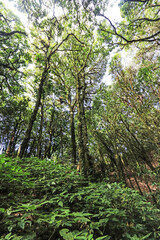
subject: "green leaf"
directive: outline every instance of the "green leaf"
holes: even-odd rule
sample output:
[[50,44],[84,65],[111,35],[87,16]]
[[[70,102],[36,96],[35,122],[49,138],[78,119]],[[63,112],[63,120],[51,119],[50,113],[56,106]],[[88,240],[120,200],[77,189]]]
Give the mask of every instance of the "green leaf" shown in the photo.
[[9,207],[11,208],[7,209],[7,214],[10,215],[12,215],[10,214],[14,211],[10,210],[13,208]]
[[60,235],[62,236],[64,240],[74,240],[73,236],[71,232],[69,232],[69,229],[63,229],[59,231]]
[[111,237],[107,235],[105,236],[104,236],[96,238],[96,240],[109,240]]
[[109,219],[110,218],[103,218],[105,219],[100,219],[99,221],[99,225],[100,224],[106,223],[104,224],[108,223]]
[[152,233],[150,233],[146,235],[139,240],[143,240],[148,239],[148,237],[152,235]]
[[32,240],[36,239],[36,233],[29,233],[31,234],[27,234],[22,237],[22,240]]
[[64,202],[60,201],[58,203],[59,206],[63,207],[63,203]]
[[5,211],[5,209],[4,208],[0,208],[0,212],[4,213]]
[[7,240],[11,239],[11,237],[12,233],[10,233],[6,235],[5,238]]
[[25,223],[25,221],[22,221],[18,222],[18,224],[20,227],[21,228],[24,230],[25,226],[26,221]]
[[77,212],[73,212],[72,215],[76,217],[82,217],[87,216],[91,216],[93,214],[89,213]]
[[87,218],[83,217],[78,217],[73,220],[78,221],[82,223],[86,222],[90,222],[91,220]]

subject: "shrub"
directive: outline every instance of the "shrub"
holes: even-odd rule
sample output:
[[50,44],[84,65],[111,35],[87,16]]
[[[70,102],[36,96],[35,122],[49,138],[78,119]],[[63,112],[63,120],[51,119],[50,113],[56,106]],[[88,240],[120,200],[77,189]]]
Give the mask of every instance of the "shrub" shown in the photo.
[[0,213],[1,218],[0,225],[1,239],[47,240],[58,239],[96,240],[109,239],[117,240],[124,239],[148,239],[153,240],[160,238],[160,229],[159,210],[156,208],[137,192],[130,189],[121,184],[115,183],[110,184],[106,181],[98,183],[91,183],[76,172],[72,166],[66,166],[50,160],[40,160],[36,158],[26,159],[17,159],[5,158],[2,154],[0,166],[1,168],[0,192],[1,190],[0,200],[1,204]]

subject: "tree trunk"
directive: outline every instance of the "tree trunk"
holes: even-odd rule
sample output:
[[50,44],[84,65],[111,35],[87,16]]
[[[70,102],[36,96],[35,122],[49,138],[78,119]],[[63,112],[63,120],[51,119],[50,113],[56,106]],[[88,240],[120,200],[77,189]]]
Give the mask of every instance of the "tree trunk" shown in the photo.
[[118,164],[115,157],[113,152],[112,151],[108,146],[104,139],[97,133],[96,134],[97,139],[98,138],[105,148],[109,158],[110,158],[111,162],[111,164],[117,168],[118,166]]
[[136,176],[134,174],[134,178],[139,191],[142,196],[143,194],[143,193],[137,180]]
[[79,156],[80,170],[84,173],[86,173],[85,166],[85,155],[84,151],[85,151],[84,147],[83,130],[82,121],[83,117],[82,114],[83,116],[82,106],[83,102],[82,104],[81,93],[81,86],[79,77],[77,77],[76,93],[77,103],[77,108],[78,124],[78,152]]
[[[84,79],[80,79],[79,75],[76,80],[77,80],[76,89],[77,107],[78,125],[78,149],[79,157],[80,169],[85,176],[86,177],[90,176],[88,175],[93,175],[93,160],[91,156],[89,155],[88,144],[87,127],[85,115],[85,108],[84,104],[85,98],[85,90]],[[80,80],[83,80],[82,85]]]
[[126,178],[125,174],[124,165],[122,161],[120,156],[118,154],[118,162],[120,174],[126,185],[127,185]]
[[83,131],[84,145],[85,160],[86,162],[87,175],[93,176],[95,172],[94,171],[94,161],[93,157],[89,154],[88,143],[88,134],[86,118],[85,109],[86,92],[86,87],[85,78],[85,74],[82,78],[83,82],[82,95],[82,127]]
[[14,146],[15,146],[14,142],[15,140],[15,136],[17,129],[19,121],[16,122],[18,123],[16,123],[14,128],[11,134],[8,146],[6,152],[5,156],[7,157],[11,156],[14,150]]
[[64,151],[63,138],[63,129],[61,125],[61,127],[60,130],[61,128],[60,135],[60,156],[63,160]]
[[35,147],[36,143],[36,139],[33,135],[33,141],[31,142],[29,154],[28,152],[27,157],[31,157],[33,154]]
[[35,122],[38,111],[40,105],[43,89],[44,83],[47,77],[48,73],[48,69],[50,69],[46,66],[48,65],[46,65],[42,75],[41,80],[39,86],[37,97],[36,103],[33,111],[30,118],[27,130],[26,130],[24,138],[20,147],[19,148],[18,153],[18,157],[22,158],[26,149],[27,149],[29,140],[30,140],[31,133],[34,122]]
[[125,126],[127,130],[130,134],[131,136],[135,141],[134,145],[136,146],[139,153],[144,162],[150,167],[150,169],[154,171],[154,168],[151,161],[147,155],[147,154],[143,146],[143,143],[140,142],[135,135],[130,129],[129,125],[127,121],[123,120],[123,118],[121,118],[121,119]]
[[13,149],[12,149],[14,141],[15,133],[14,129],[13,132],[12,132],[10,137],[9,144],[8,144],[5,156],[7,157],[11,156],[12,152]]
[[52,139],[54,135],[53,122],[54,112],[52,112],[51,117],[50,123],[49,126],[49,140],[48,145],[46,145],[44,157],[44,158],[48,157],[46,158],[51,158],[51,151],[52,143]]
[[72,151],[72,160],[74,165],[76,165],[76,146],[75,131],[74,118],[74,114],[73,107],[70,107],[70,125],[71,137]]
[[49,135],[49,141],[47,146],[46,147],[44,157],[45,159],[46,157],[50,159],[51,157],[51,150],[52,144],[53,132],[51,128]]
[[42,132],[43,124],[44,116],[43,107],[43,103],[41,103],[41,118],[40,125],[39,134],[38,141],[37,154],[38,158],[41,158],[41,154],[42,150],[41,152],[42,144]]

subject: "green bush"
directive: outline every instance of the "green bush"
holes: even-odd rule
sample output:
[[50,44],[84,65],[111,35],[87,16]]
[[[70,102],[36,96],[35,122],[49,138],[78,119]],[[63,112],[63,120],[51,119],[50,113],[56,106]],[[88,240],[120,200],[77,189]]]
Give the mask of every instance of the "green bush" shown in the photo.
[[36,158],[26,159],[17,159],[5,158],[2,154],[0,166],[1,170],[0,189],[1,194],[0,199],[1,204],[0,211],[0,227],[1,239],[44,240],[57,240],[61,239],[68,240],[76,239],[83,240],[94,240],[111,239],[115,240],[126,239],[147,239],[154,240],[160,238],[160,228],[159,211],[149,202],[137,192],[125,187],[121,184],[115,183],[110,184],[106,181],[98,183],[91,183],[76,172],[72,166],[66,166],[50,160],[40,160]]

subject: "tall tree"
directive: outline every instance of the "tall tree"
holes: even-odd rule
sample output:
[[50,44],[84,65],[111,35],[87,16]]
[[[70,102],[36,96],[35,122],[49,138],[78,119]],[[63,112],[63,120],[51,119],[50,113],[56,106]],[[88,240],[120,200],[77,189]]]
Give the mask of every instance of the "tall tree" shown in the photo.
[[[66,31],[63,31],[63,26],[62,28],[61,22],[54,18],[55,19],[50,19],[42,21],[42,22],[39,26],[39,28],[37,25],[37,30],[32,30],[32,35],[35,39],[35,43],[33,43],[34,49],[36,70],[35,75],[35,80],[39,83],[38,86],[36,99],[35,106],[32,113],[24,138],[21,145],[19,149],[18,156],[22,157],[24,153],[27,148],[31,133],[33,125],[36,119],[37,113],[40,106],[41,98],[44,90],[44,86],[46,83],[49,77],[50,69],[52,61],[54,61],[54,56],[57,51],[62,47],[64,42],[66,42],[69,38],[73,38],[79,41],[73,33],[66,33]],[[37,72],[37,68],[39,69]],[[62,20],[63,22],[63,17]],[[41,30],[41,35],[40,33]]]
[[[71,128],[71,139],[72,141],[73,159],[75,163],[75,156],[76,152],[75,145],[75,135],[73,131],[74,128],[73,123],[74,119],[73,108],[77,107],[76,108],[77,112],[77,127],[78,149],[78,157],[80,164],[82,172],[87,176],[93,173],[93,168],[94,162],[92,158],[89,153],[89,145],[87,129],[86,110],[87,108],[91,107],[92,97],[91,97],[97,87],[98,84],[101,80],[105,72],[106,66],[106,60],[108,52],[104,50],[102,42],[98,39],[94,39],[94,35],[87,30],[88,25],[84,24],[83,26],[81,22],[81,28],[79,31],[75,31],[76,36],[80,36],[77,38],[81,38],[81,42],[79,42],[75,39],[71,39],[64,44],[64,48],[56,58],[58,62],[56,63],[52,63],[54,75],[56,75],[55,81],[59,83],[60,87],[59,94],[61,94],[60,100],[63,104],[67,104],[70,110]],[[81,44],[82,41],[85,44]]]

